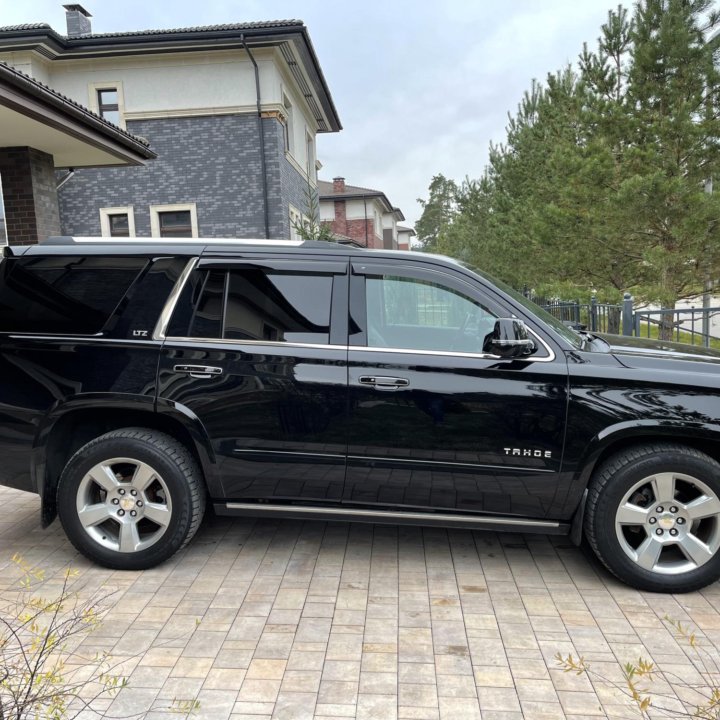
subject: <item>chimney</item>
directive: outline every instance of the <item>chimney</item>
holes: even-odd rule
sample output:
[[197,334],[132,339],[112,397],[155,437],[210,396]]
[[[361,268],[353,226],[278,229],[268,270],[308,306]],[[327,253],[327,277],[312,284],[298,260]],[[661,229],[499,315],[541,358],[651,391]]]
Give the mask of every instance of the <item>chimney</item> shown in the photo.
[[92,31],[90,18],[91,14],[79,4],[68,4],[63,6],[66,12],[67,35],[69,38],[78,37],[84,35],[91,34]]
[[342,177],[334,177],[333,180],[333,193],[340,194],[345,193],[345,179]]

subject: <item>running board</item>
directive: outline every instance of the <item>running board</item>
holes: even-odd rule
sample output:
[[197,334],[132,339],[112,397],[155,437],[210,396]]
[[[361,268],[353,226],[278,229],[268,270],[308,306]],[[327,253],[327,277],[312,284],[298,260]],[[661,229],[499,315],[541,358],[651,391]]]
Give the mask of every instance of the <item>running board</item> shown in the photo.
[[265,517],[334,521],[345,521],[386,524],[418,525],[436,527],[451,527],[495,531],[510,531],[522,533],[539,533],[553,535],[567,535],[571,524],[564,522],[516,518],[504,516],[482,516],[442,513],[378,510],[344,507],[330,507],[229,502],[213,504],[217,515]]

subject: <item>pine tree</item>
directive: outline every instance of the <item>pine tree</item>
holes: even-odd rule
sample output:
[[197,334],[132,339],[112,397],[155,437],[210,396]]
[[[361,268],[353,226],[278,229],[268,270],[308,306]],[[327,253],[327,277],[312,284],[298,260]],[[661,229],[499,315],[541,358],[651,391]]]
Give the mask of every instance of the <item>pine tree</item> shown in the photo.
[[511,283],[560,292],[615,298],[628,289],[639,299],[672,308],[678,299],[701,292],[705,278],[720,278],[720,194],[706,193],[707,181],[717,176],[720,168],[720,85],[714,48],[706,40],[720,20],[710,0],[640,0],[633,16],[621,6],[609,13],[594,51],[584,47],[577,66],[549,75],[544,83],[533,82],[508,124],[506,142],[491,148],[489,165],[482,179],[455,186],[453,211],[432,237],[439,247],[492,270]]
[[457,212],[456,202],[457,186],[453,180],[446,179],[441,173],[432,178],[429,188],[429,200],[417,199],[423,209],[421,217],[415,225],[416,236],[421,248],[426,251],[436,251],[440,237],[447,229],[452,222]]

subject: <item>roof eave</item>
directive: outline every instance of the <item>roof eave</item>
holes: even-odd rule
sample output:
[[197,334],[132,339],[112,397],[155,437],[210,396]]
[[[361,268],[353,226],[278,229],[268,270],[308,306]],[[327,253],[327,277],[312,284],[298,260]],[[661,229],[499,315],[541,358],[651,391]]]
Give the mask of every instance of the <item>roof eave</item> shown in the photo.
[[180,51],[211,42],[220,44],[236,39],[239,48],[241,34],[250,46],[265,39],[300,39],[303,47],[307,70],[327,121],[328,129],[318,132],[339,132],[342,128],[339,116],[306,27],[302,22],[298,22],[265,27],[200,29],[174,32],[141,33],[122,35],[88,35],[72,38],[61,36],[49,26],[7,30],[0,33],[0,50],[35,50],[52,59],[62,57],[66,59],[76,59],[88,54],[97,55],[101,52],[105,55],[122,54],[143,48],[160,52]]
[[0,62],[0,80],[16,90],[38,100],[61,114],[91,129],[101,137],[108,138],[122,148],[120,153],[126,161],[135,164],[140,164],[145,160],[155,159],[157,155],[146,145],[124,131],[56,93],[16,70]]

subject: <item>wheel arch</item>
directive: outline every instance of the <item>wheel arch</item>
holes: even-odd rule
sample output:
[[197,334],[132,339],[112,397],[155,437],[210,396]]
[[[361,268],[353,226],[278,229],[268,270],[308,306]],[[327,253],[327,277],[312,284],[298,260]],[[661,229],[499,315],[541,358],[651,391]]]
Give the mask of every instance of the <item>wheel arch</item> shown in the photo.
[[660,420],[636,421],[617,424],[604,429],[589,441],[585,453],[578,463],[579,468],[573,488],[566,501],[563,516],[572,515],[571,540],[580,545],[585,512],[587,492],[594,473],[611,456],[635,446],[665,442],[676,445],[683,445],[697,449],[720,462],[720,425],[703,424],[676,426]]
[[91,394],[74,398],[55,409],[45,417],[37,432],[31,458],[32,481],[41,499],[41,517],[43,527],[47,527],[57,516],[55,492],[60,475],[69,458],[81,447],[92,439],[112,430],[136,426],[157,430],[172,436],[188,448],[202,470],[207,488],[211,496],[220,496],[222,492],[216,470],[215,456],[207,434],[200,420],[184,406],[167,402],[155,404],[153,397],[139,396],[110,396],[106,394]]

